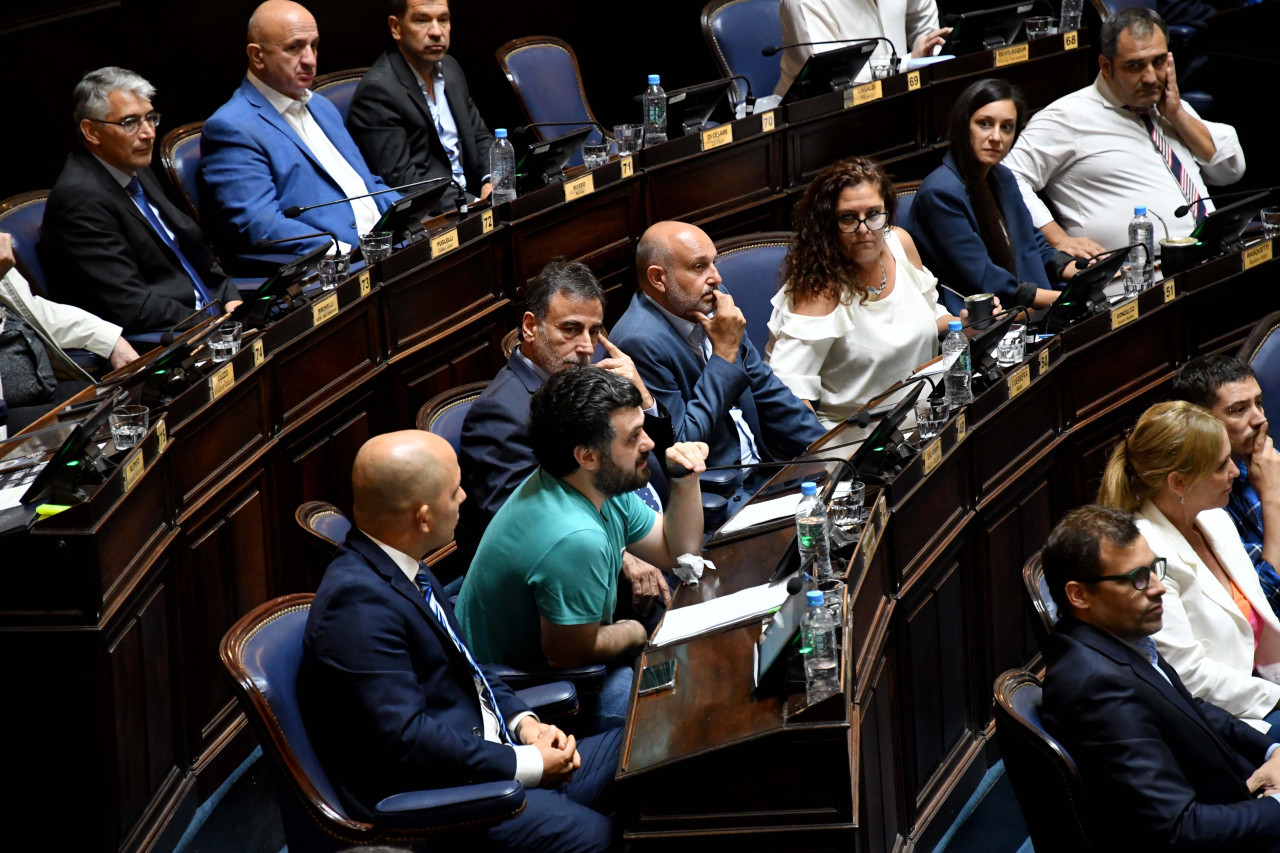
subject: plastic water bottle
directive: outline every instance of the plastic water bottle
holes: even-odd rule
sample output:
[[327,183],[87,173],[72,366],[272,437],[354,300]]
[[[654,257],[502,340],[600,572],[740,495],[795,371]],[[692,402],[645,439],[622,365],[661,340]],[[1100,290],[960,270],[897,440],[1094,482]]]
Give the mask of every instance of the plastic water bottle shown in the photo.
[[805,481],[801,486],[802,497],[796,509],[797,540],[800,554],[802,572],[818,582],[833,577],[830,562],[826,507],[817,493],[816,483]]
[[507,129],[498,128],[494,130],[495,140],[490,153],[490,172],[492,187],[491,202],[495,205],[513,200],[517,196],[516,183],[515,155],[513,146],[508,139]]
[[1081,22],[1083,0],[1063,0],[1061,10],[1059,29],[1060,33],[1066,33],[1079,30]]
[[1134,209],[1134,217],[1128,225],[1128,241],[1130,245],[1139,244],[1146,247],[1145,251],[1138,248],[1130,249],[1129,256],[1130,277],[1126,282],[1126,293],[1136,293],[1152,285],[1154,280],[1154,234],[1153,223],[1146,215],[1146,207],[1137,205]]
[[650,147],[667,141],[667,101],[666,94],[660,84],[660,75],[650,74],[648,78],[648,87],[643,96],[644,118],[643,127],[644,147]]
[[971,359],[968,339],[963,334],[961,321],[953,320],[949,322],[949,331],[943,343],[943,359],[950,362],[945,377],[945,386],[950,407],[953,412],[961,406],[972,402],[971,375]]
[[837,623],[830,609],[824,605],[823,593],[817,589],[806,593],[807,608],[803,627],[804,633],[802,650],[805,674],[807,702],[813,704],[840,690],[839,665],[837,647]]

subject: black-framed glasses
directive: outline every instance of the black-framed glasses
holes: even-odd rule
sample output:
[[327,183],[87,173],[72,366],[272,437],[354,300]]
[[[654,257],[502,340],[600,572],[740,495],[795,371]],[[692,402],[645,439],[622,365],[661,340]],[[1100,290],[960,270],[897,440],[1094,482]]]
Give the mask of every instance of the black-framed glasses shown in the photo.
[[1103,581],[1125,581],[1130,582],[1135,590],[1143,592],[1149,585],[1152,573],[1162,582],[1166,573],[1166,558],[1158,557],[1148,566],[1141,566],[1127,573],[1122,574],[1099,576],[1077,579],[1083,583],[1093,583]]
[[859,218],[851,213],[837,214],[836,219],[838,229],[844,233],[855,233],[860,225],[864,225],[868,231],[874,232],[883,230],[888,223],[888,214],[884,211],[876,211],[863,218]]
[[160,113],[153,111],[143,116],[130,115],[121,121],[112,121],[101,119],[91,119],[95,122],[121,127],[126,134],[135,136],[144,121],[154,129],[158,128],[161,120]]

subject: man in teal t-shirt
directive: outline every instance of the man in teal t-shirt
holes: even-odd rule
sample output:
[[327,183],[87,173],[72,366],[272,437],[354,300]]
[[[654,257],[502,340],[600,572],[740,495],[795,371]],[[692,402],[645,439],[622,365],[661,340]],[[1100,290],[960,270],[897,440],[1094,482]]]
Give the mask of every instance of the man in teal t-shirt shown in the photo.
[[[639,392],[627,378],[596,367],[578,367],[556,373],[532,396],[529,434],[540,466],[522,483],[494,517],[482,539],[455,607],[471,650],[480,662],[505,664],[530,669],[602,663],[610,664],[605,687],[593,712],[600,728],[623,723],[630,691],[631,661],[648,640],[644,627],[635,620],[612,621],[623,548],[660,567],[673,567],[679,554],[699,552],[702,533],[701,500],[697,476],[672,478],[669,512],[663,517],[647,507],[633,492],[648,480],[647,455],[654,445],[645,432]],[[697,474],[705,468],[706,444],[679,442],[667,451],[667,461]]]

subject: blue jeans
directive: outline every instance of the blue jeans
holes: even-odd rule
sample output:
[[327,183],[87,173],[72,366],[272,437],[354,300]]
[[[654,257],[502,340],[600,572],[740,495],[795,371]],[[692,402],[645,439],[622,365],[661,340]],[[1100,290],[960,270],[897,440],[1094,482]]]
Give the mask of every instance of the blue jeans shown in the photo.
[[576,720],[563,727],[579,738],[620,728],[624,725],[634,675],[633,660],[625,663],[619,662],[607,667],[602,689],[599,694],[580,697],[580,709]]

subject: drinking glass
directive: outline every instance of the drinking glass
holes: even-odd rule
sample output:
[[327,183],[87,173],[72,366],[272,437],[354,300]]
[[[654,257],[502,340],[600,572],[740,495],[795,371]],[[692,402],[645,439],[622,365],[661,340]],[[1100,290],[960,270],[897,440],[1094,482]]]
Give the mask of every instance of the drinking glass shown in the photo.
[[915,408],[918,443],[921,445],[937,436],[946,422],[950,411],[949,402],[945,399],[926,399],[917,403]]
[[231,359],[240,349],[242,333],[242,323],[232,321],[223,324],[212,334],[208,342],[213,362],[222,363]]
[[392,252],[392,232],[370,232],[360,237],[361,250],[367,264],[373,264],[388,258]]
[[114,408],[110,413],[108,420],[116,451],[127,450],[137,445],[147,433],[149,418],[149,408],[141,405],[125,405]]
[[322,283],[322,290],[326,291],[334,289],[349,276],[350,258],[346,255],[340,255],[335,257],[325,257],[319,262],[318,270]]
[[1025,335],[1026,327],[1022,324],[1015,324],[1008,330],[1006,334],[997,345],[997,361],[999,366],[1006,367],[1018,364],[1023,360],[1025,353]]

